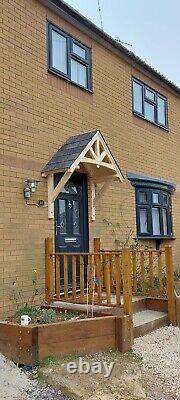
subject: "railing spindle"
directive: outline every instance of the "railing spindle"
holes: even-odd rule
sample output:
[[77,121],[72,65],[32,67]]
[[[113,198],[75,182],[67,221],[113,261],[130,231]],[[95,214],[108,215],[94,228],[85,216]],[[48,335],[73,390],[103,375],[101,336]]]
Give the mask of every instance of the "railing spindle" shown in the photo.
[[160,251],[158,254],[158,272],[159,288],[160,294],[164,293],[163,292],[163,283],[162,268],[162,255]]
[[74,254],[72,257],[72,300],[74,304],[76,301],[76,257]]
[[142,295],[145,295],[145,275],[144,260],[144,253],[142,250],[140,253],[140,263],[141,279],[142,291]]
[[133,292],[136,293],[137,293],[137,276],[136,261],[136,253],[134,250],[132,253],[132,262],[133,278]]
[[101,258],[101,254],[100,253],[95,256],[95,266],[96,270],[97,284],[98,303],[100,306],[102,303],[102,289],[101,272],[101,263],[100,263],[101,261],[100,256]]
[[80,255],[80,303],[83,303],[84,301],[84,277],[85,269],[84,256]]
[[154,285],[154,281],[153,266],[153,255],[152,251],[149,251],[149,265],[150,281],[150,291],[151,295],[153,293]]
[[87,287],[88,291],[88,301],[91,305],[92,301],[93,287],[93,272],[92,259],[92,255],[89,255],[88,258],[88,289]]
[[64,272],[64,295],[65,301],[68,301],[69,298],[68,293],[68,257],[67,255],[63,255]]
[[119,305],[121,304],[121,275],[120,262],[120,258],[119,254],[115,254],[115,270],[116,286],[116,304]]
[[110,270],[110,255],[108,254],[106,254],[105,261],[105,273],[106,289],[106,293],[107,305],[111,305],[111,287]]
[[56,299],[59,300],[60,300],[60,257],[61,256],[57,255],[55,257],[55,285]]

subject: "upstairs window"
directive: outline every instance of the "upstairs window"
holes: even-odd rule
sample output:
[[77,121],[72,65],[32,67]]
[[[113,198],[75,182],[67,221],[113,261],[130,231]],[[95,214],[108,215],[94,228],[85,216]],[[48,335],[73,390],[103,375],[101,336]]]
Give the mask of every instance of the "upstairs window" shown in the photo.
[[48,22],[48,39],[49,47],[48,51],[49,65],[49,70],[54,73],[70,81],[87,90],[91,90],[91,77],[90,48],[89,48],[76,40],[72,37],[51,24]]
[[133,112],[134,114],[143,118],[150,122],[155,124],[163,128],[168,128],[167,113],[167,98],[163,96],[140,81],[134,78],[132,82],[133,98]]

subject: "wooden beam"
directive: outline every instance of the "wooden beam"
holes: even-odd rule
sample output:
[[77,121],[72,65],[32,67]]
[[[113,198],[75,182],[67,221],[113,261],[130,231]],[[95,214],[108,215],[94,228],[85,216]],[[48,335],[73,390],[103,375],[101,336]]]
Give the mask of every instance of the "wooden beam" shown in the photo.
[[48,217],[49,219],[53,219],[54,217],[54,204],[51,200],[51,198],[54,188],[54,175],[55,174],[51,173],[47,176],[48,193]]
[[59,194],[61,190],[65,185],[71,176],[73,172],[72,170],[72,172],[68,170],[67,170],[51,194],[50,198],[51,202],[51,203],[55,201],[56,198]]
[[102,195],[107,189],[110,183],[109,178],[108,180],[104,182],[103,186],[101,188],[98,192],[99,193],[95,194],[94,202],[95,206],[100,199]]

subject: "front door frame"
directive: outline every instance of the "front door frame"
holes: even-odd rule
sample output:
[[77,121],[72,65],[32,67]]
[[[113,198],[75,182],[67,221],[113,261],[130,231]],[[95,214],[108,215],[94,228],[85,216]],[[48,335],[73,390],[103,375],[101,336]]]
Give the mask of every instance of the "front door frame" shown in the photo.
[[[75,180],[76,181],[82,182],[82,203],[83,211],[82,228],[83,232],[82,233],[82,241],[83,239],[82,245],[83,249],[82,253],[85,252],[89,252],[89,228],[88,207],[88,177],[86,173],[81,173],[75,172],[71,175],[70,179]],[[56,202],[58,198],[58,196],[55,201],[54,214],[54,234],[55,242],[54,240],[55,246],[55,251],[57,250],[56,221]],[[54,187],[57,187],[56,186],[62,177],[64,173],[56,173],[58,174],[54,174]]]

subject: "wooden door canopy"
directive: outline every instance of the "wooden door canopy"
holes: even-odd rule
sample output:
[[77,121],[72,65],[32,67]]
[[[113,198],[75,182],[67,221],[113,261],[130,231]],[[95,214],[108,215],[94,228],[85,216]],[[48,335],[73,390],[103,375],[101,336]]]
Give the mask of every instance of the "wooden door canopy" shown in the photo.
[[[53,156],[45,166],[42,171],[42,176],[48,178],[48,212],[49,218],[54,218],[54,201],[73,173],[75,171],[87,173],[90,179],[91,195],[91,207],[92,211],[91,219],[95,220],[95,201],[98,201],[100,197],[104,192],[110,182],[115,179],[123,182],[124,178],[122,173],[104,138],[99,129],[71,137],[64,144]],[[59,172],[64,172],[63,176],[54,189],[54,174]],[[100,183],[102,186],[98,191],[96,186]]]

